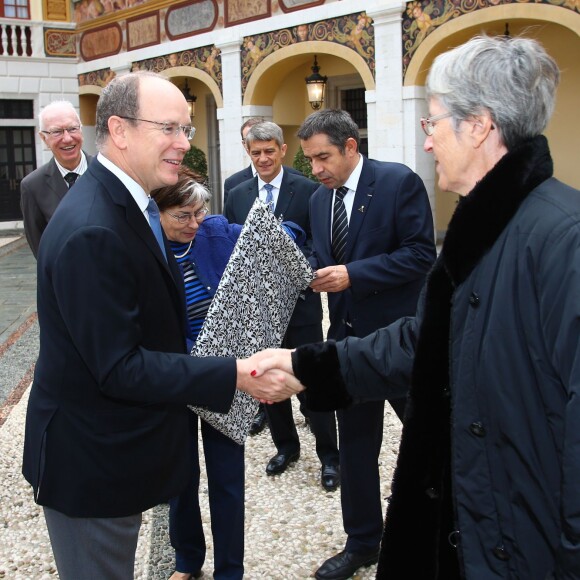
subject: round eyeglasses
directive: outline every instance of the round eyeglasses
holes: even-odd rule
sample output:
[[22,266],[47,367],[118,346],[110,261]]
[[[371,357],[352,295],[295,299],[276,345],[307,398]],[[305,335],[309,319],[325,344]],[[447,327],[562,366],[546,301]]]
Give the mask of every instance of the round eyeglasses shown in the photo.
[[432,136],[434,133],[436,121],[437,122],[441,120],[452,116],[452,113],[448,112],[437,115],[425,118],[420,118],[421,127],[424,132],[427,136]]
[[168,211],[164,212],[176,220],[181,224],[189,223],[193,218],[199,223],[201,223],[209,211],[208,207],[202,207],[202,208],[193,213],[182,212],[178,214],[174,214]]

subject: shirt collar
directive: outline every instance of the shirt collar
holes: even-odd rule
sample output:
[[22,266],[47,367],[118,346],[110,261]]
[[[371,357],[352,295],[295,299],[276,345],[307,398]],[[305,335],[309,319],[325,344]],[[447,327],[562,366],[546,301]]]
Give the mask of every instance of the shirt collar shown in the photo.
[[[282,182],[284,170],[285,169],[281,168],[280,171],[276,177],[269,182],[272,186],[278,190],[280,190]],[[266,182],[264,182],[258,174],[258,191],[260,191],[264,186]]]
[[63,177],[71,172],[81,175],[86,171],[87,167],[87,162],[86,157],[83,151],[81,149],[81,159],[78,165],[73,170],[65,169],[54,157],[54,160],[60,172]]

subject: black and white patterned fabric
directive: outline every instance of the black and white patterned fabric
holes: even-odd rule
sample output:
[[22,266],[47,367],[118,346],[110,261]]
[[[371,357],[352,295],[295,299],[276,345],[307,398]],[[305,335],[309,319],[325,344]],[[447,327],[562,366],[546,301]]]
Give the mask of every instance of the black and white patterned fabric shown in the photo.
[[[280,346],[300,292],[309,286],[314,277],[312,268],[300,250],[280,225],[279,221],[263,202],[257,198],[250,211],[212,302],[202,329],[191,352],[192,356],[234,356],[238,358],[245,358],[263,349]],[[212,412],[198,407],[189,407],[215,428],[240,444],[244,444],[259,402],[237,390],[230,411],[226,414]]]

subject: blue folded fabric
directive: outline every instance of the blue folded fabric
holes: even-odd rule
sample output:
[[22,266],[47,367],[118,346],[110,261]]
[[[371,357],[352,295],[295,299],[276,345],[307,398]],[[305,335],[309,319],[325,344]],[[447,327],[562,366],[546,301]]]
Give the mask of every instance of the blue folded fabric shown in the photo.
[[303,246],[306,241],[306,234],[302,228],[297,224],[291,221],[283,221],[281,224],[282,227],[286,232],[294,241],[297,245],[299,247]]

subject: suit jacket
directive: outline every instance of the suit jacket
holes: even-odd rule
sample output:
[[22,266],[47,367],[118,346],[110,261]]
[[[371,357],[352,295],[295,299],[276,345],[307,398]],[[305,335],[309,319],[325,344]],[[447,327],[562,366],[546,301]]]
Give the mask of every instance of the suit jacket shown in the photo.
[[[251,164],[242,170],[237,172],[225,179],[223,190],[223,202],[225,207],[230,191],[236,186],[254,177],[253,169]],[[298,175],[302,175],[301,172],[291,167],[284,166],[284,171]]]
[[74,517],[116,517],[136,514],[175,496],[185,487],[191,474],[187,404],[206,406],[218,412],[228,412],[236,385],[236,360],[227,358],[195,358],[185,354],[185,302],[181,275],[166,240],[167,263],[143,214],[121,181],[96,160],[65,197],[44,232],[38,259],[38,308],[41,342],[27,413],[23,473],[34,488],[36,502]]
[[[362,171],[355,194],[346,247],[346,265],[352,286],[341,292],[328,294],[330,319],[329,338],[340,339],[348,335],[365,336],[403,316],[414,315],[419,294],[426,275],[436,257],[432,213],[423,181],[405,165],[377,161],[364,158]],[[315,269],[336,264],[331,247],[332,190],[321,186],[311,198],[310,215],[314,248],[310,261]]]
[[[309,201],[312,194],[317,188],[317,184],[301,174],[284,169],[283,177],[274,214],[281,219],[294,222],[300,226],[306,234],[306,241],[300,249],[308,259],[312,252],[312,238],[309,215]],[[243,224],[255,200],[258,196],[258,177],[256,176],[232,189],[224,208],[224,214],[229,222]],[[322,309],[320,296],[307,289],[299,298],[290,322],[290,326],[312,325],[321,323],[322,317]]]
[[[23,178],[20,185],[20,202],[24,225],[25,235],[35,257],[37,256],[41,236],[60,202],[68,191],[68,185],[64,180],[53,157],[49,162],[38,168]],[[86,155],[87,165],[93,157]]]

